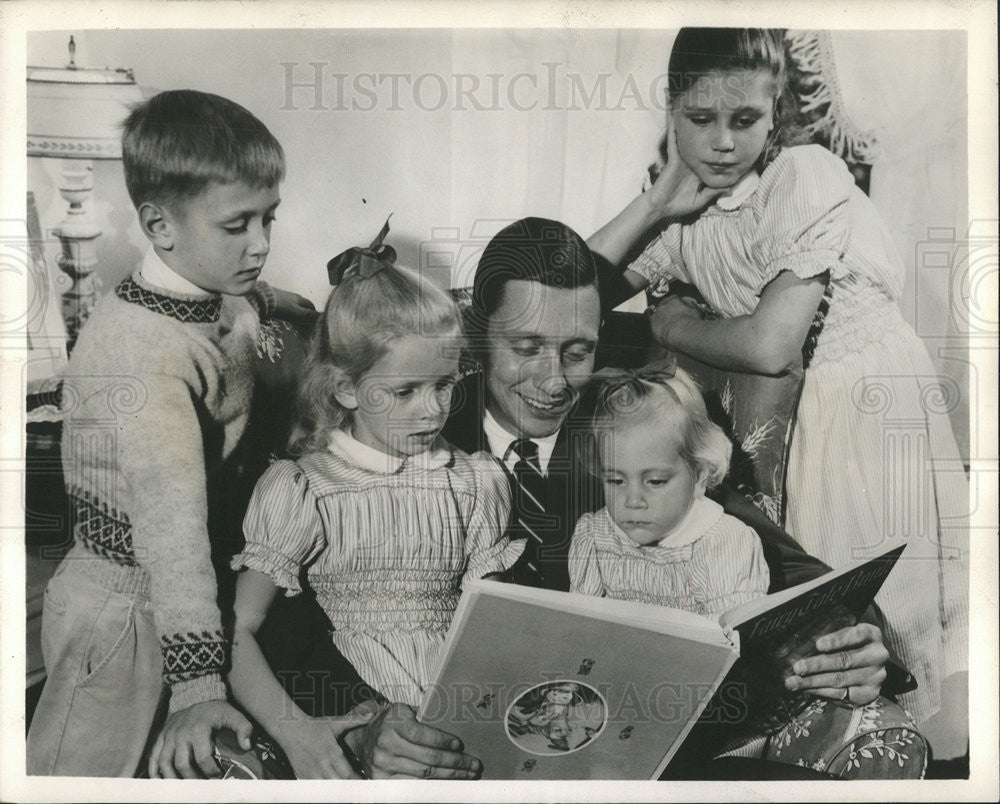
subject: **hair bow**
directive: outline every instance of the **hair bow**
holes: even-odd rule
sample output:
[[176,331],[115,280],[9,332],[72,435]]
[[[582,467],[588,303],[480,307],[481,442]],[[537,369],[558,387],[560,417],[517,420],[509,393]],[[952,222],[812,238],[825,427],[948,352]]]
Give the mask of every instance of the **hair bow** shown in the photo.
[[667,353],[664,357],[638,369],[604,368],[594,374],[594,379],[601,381],[595,392],[593,416],[595,421],[606,416],[616,418],[620,414],[635,410],[641,401],[647,396],[651,386],[663,388],[676,376],[677,366],[676,356],[672,353]]
[[397,257],[393,247],[382,242],[390,230],[389,223],[390,214],[377,236],[368,247],[352,247],[328,261],[327,268],[330,285],[339,285],[346,276],[357,274],[363,279],[369,278],[385,268],[390,267]]
[[677,358],[673,352],[667,352],[665,356],[637,369],[626,369],[614,367],[606,367],[594,373],[593,379],[601,381],[607,386],[619,387],[628,383],[637,382],[652,382],[668,380],[675,376],[677,368]]

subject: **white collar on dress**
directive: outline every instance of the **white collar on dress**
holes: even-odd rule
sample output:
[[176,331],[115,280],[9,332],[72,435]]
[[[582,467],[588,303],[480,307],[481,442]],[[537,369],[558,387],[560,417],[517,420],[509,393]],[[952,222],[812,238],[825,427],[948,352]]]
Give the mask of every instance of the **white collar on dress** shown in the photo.
[[143,279],[151,285],[176,293],[191,296],[200,296],[206,297],[215,295],[195,285],[168,266],[156,252],[154,248],[150,245],[139,272]]
[[670,532],[654,545],[640,546],[631,541],[623,530],[612,520],[612,525],[621,540],[637,549],[644,549],[661,547],[672,549],[683,547],[696,541],[710,528],[717,522],[724,512],[722,506],[702,495],[694,500],[686,515]]
[[687,513],[680,523],[658,542],[658,546],[672,548],[684,546],[696,540],[717,522],[723,513],[722,506],[702,495],[695,499]]
[[721,209],[727,211],[732,211],[738,209],[755,191],[760,181],[760,175],[754,170],[752,170],[732,187],[728,193],[718,198],[715,203]]
[[452,460],[452,451],[447,442],[440,435],[428,450],[420,454],[403,458],[387,454],[358,441],[345,431],[340,429],[334,429],[331,433],[328,444],[328,450],[339,457],[360,468],[384,474],[393,474],[401,470],[406,463],[424,469],[436,469],[450,464]]
[[[489,410],[484,409],[483,427],[491,453],[512,470],[519,457],[510,450],[511,445],[521,437],[510,433],[498,423]],[[554,450],[559,430],[549,436],[530,439],[538,445],[539,456],[539,464],[543,474],[547,472],[547,468]]]

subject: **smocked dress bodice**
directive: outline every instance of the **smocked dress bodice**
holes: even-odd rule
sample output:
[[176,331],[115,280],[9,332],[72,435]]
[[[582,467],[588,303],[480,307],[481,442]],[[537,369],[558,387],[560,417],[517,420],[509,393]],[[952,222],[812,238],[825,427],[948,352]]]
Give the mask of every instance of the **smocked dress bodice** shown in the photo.
[[380,454],[337,430],[329,451],[274,463],[257,484],[245,521],[246,547],[233,563],[234,568],[248,567],[269,575],[290,596],[301,592],[303,575],[331,623],[333,640],[366,681],[388,698],[418,706],[424,688],[433,678],[438,653],[459,598],[463,577],[479,577],[508,568],[521,550],[504,535],[510,504],[509,482],[496,460],[482,452],[470,456],[441,442],[430,452],[402,460]]
[[720,505],[704,497],[698,497],[676,529],[658,543],[642,546],[635,544],[612,519],[607,508],[582,516],[573,535],[570,556],[571,591],[682,609],[714,619],[729,609],[766,595],[770,578],[760,539],[754,531],[739,520],[725,513]]

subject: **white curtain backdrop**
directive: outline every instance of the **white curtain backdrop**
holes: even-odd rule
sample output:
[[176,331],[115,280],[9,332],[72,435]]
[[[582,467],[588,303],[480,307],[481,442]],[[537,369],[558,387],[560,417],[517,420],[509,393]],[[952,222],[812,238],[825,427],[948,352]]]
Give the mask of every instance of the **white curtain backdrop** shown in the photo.
[[[146,93],[185,86],[224,95],[248,107],[273,131],[285,148],[289,166],[265,278],[322,304],[327,294],[325,262],[344,248],[369,242],[390,212],[394,212],[390,237],[404,263],[426,270],[443,284],[468,285],[481,247],[504,223],[529,214],[562,219],[586,237],[616,213],[640,189],[663,129],[665,76],[674,20],[664,19],[664,30],[369,30],[133,30],[30,32],[28,64],[64,65],[69,34],[75,34],[78,65],[130,67]],[[871,194],[895,236],[910,276],[903,312],[926,340],[939,368],[963,388],[961,404],[953,416],[960,445],[967,446],[967,367],[956,348],[950,266],[967,226],[966,195],[965,40],[962,32],[844,32],[834,34],[834,52],[845,105],[858,127],[875,129],[882,145],[871,177]],[[96,163],[94,213],[105,232],[98,242],[99,274],[108,288],[133,269],[146,247],[124,188],[120,163]],[[59,167],[53,160],[30,159],[27,184],[36,194],[43,232],[59,223],[66,207],[57,190]],[[927,260],[928,243],[951,256]],[[930,242],[929,234],[950,233],[942,242]],[[57,246],[50,242],[50,264]]]
[[[225,95],[246,106],[267,124],[286,148],[288,167],[266,278],[322,301],[326,293],[324,262],[341,249],[370,240],[388,213],[394,212],[391,237],[404,262],[430,269],[442,282],[468,283],[475,262],[448,263],[448,250],[470,254],[506,222],[528,214],[563,219],[586,237],[640,189],[646,165],[654,158],[663,120],[663,76],[673,34],[667,31],[551,30],[153,31],[75,31],[78,64],[130,66],[146,93],[185,86]],[[98,165],[95,212],[105,225],[100,272],[109,283],[128,272],[137,254],[115,237],[125,221],[128,246],[146,246],[132,221],[119,165]],[[62,205],[54,186],[59,166],[31,159],[29,183],[35,185],[44,226],[58,222]],[[30,34],[28,63],[59,65],[65,58],[69,31]]]
[[968,407],[970,400],[968,349],[970,289],[961,281],[969,250],[967,119],[966,34],[960,31],[844,31],[830,34],[844,110],[857,129],[871,132],[876,140],[870,182],[870,195],[893,236],[906,269],[907,282],[901,304],[906,317],[926,343],[952,401],[957,405],[951,421],[963,455],[968,455]]

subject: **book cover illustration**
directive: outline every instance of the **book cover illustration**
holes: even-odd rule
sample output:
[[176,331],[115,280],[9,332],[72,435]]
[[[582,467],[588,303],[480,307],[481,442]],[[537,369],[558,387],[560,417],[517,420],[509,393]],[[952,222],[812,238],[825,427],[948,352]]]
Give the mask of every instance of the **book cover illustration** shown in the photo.
[[655,779],[679,745],[736,658],[737,648],[714,622],[698,616],[659,607],[482,581],[469,584],[453,623],[436,683],[428,690],[418,719],[461,736],[466,750],[484,761],[483,779]]
[[562,680],[541,684],[528,690],[507,709],[505,724],[506,732],[512,742],[530,753],[543,756],[556,755],[577,750],[601,734],[607,722],[607,710],[604,698],[596,689],[584,683]]

